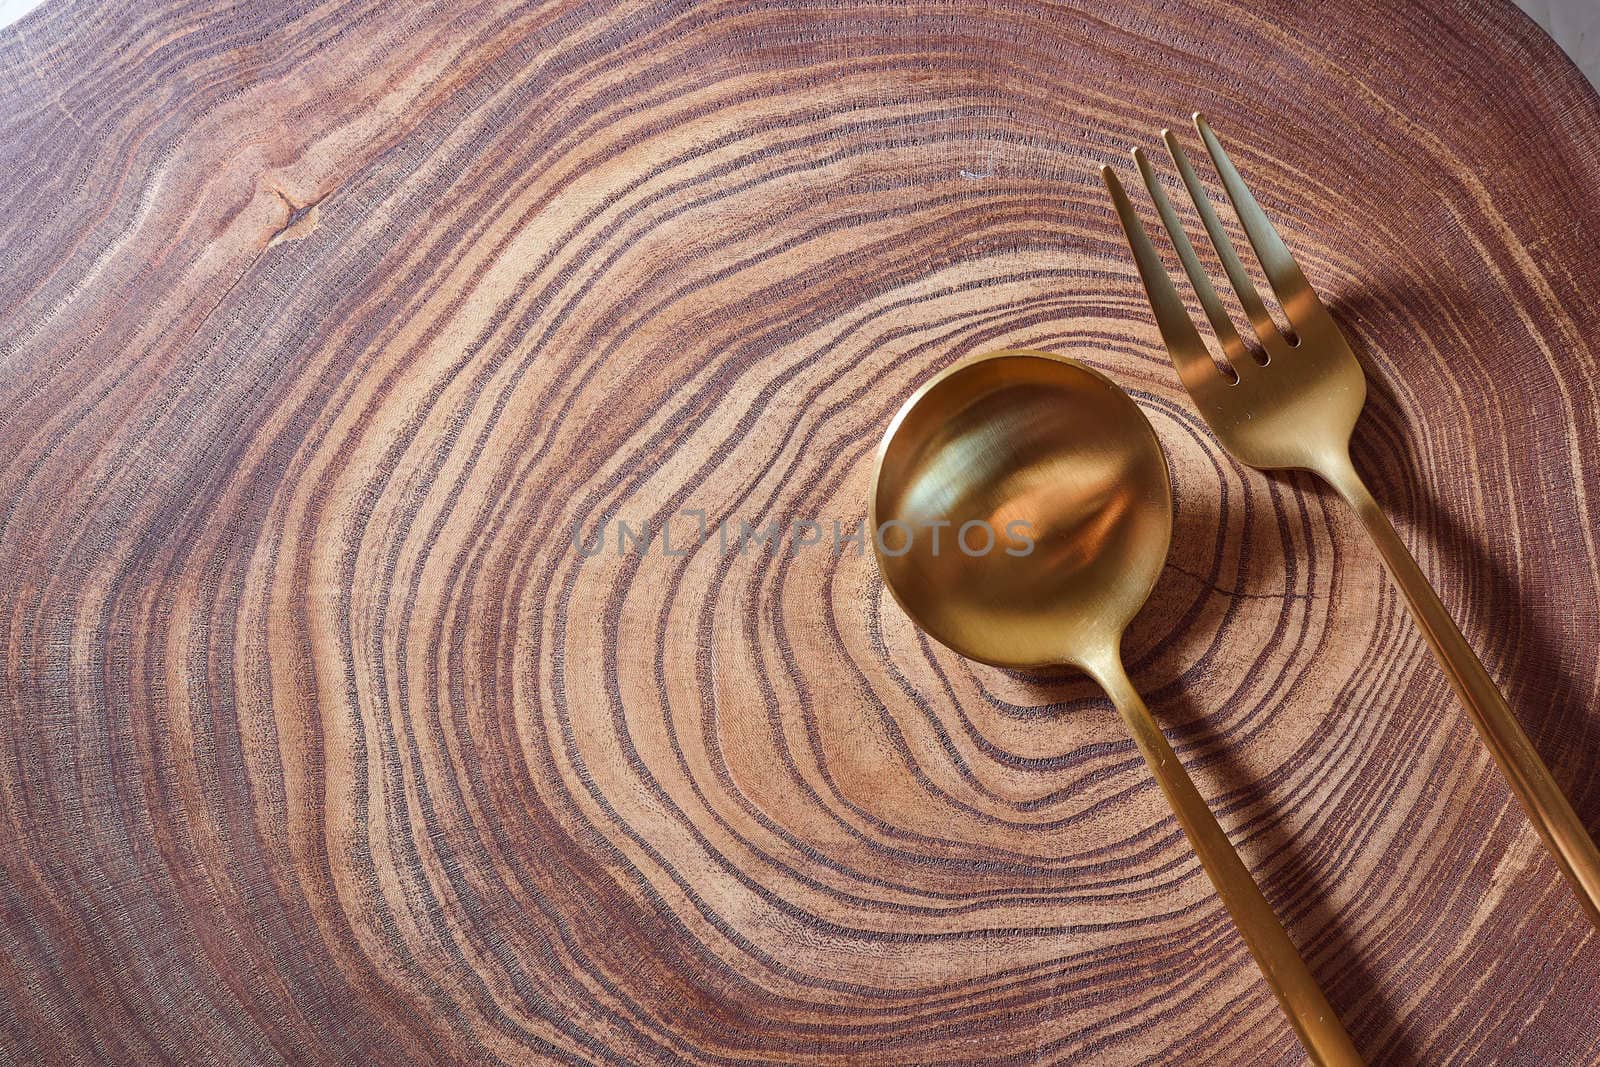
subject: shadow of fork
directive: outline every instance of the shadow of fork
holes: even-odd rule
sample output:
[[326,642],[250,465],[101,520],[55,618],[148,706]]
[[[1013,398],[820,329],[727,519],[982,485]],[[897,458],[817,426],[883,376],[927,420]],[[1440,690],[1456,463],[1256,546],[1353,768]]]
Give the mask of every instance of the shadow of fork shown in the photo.
[[[1352,437],[1352,455],[1359,469],[1370,474],[1371,491],[1397,528],[1412,532],[1413,543],[1433,550],[1436,558],[1453,561],[1461,574],[1484,590],[1478,602],[1492,606],[1494,627],[1470,626],[1464,611],[1455,610],[1457,626],[1481,636],[1469,639],[1592,837],[1600,828],[1600,778],[1588,773],[1600,751],[1600,708],[1587,708],[1584,696],[1592,690],[1594,678],[1578,679],[1573,670],[1574,653],[1564,650],[1546,621],[1560,606],[1529,592],[1473,531],[1427,487],[1421,476],[1424,462],[1407,408],[1386,379],[1374,373],[1377,364],[1355,321],[1378,316],[1383,306],[1375,292],[1357,290],[1327,304],[1366,371],[1369,401]],[[1334,497],[1317,479],[1308,479],[1319,494]],[[1448,588],[1438,588],[1442,599],[1450,600]]]

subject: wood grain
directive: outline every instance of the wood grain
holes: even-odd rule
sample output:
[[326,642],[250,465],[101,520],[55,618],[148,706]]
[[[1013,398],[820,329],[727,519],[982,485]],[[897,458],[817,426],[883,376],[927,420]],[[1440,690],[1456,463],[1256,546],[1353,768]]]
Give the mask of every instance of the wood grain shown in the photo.
[[[1499,0],[1235,5],[1216,0],[1044,4],[112,4],[51,0],[0,37],[0,793],[0,1060],[18,1062],[1194,1063],[1296,1063],[1300,1051],[1108,705],[1079,677],[1030,678],[971,665],[918,636],[884,593],[870,555],[829,542],[863,518],[874,443],[909,391],[952,359],[1007,344],[1056,349],[1107,371],[1137,396],[1170,453],[1179,510],[1171,564],[1131,636],[1130,671],[1366,1053],[1378,1063],[1578,1065],[1600,1049],[1600,947],[1493,770],[1352,518],[1306,477],[1267,478],[1229,462],[1179,394],[1095,170],[1204,108],[1361,352],[1373,386],[1356,459],[1590,826],[1600,830],[1600,460],[1600,301],[1600,103],[1534,24]],[[689,509],[735,524],[824,523],[824,544],[774,553],[704,542],[585,556],[572,541],[607,517],[683,535]]]

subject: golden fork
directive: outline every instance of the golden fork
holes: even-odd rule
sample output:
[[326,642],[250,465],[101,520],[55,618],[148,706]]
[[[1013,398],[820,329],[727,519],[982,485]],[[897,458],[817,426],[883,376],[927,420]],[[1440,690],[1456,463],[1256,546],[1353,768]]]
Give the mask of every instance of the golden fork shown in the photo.
[[1184,385],[1220,443],[1238,461],[1262,469],[1300,468],[1317,473],[1355,510],[1482,739],[1560,867],[1591,921],[1600,928],[1600,853],[1496,687],[1350,462],[1348,441],[1367,394],[1364,374],[1347,342],[1204,119],[1198,112],[1193,119],[1247,238],[1289,324],[1289,334],[1279,331],[1240,261],[1206,193],[1172,131],[1164,129],[1162,136],[1266,358],[1259,363],[1240,337],[1142,150],[1133,153],[1141,175],[1237,381],[1225,376],[1213,360],[1113,169],[1102,167],[1102,176],[1113,200],[1164,341]]

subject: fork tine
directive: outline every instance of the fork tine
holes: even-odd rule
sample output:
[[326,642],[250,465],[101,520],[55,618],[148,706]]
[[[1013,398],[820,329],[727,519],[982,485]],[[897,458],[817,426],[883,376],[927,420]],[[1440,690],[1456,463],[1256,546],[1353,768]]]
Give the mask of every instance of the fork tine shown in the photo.
[[1274,226],[1257,202],[1208,124],[1202,113],[1195,112],[1193,120],[1242,226],[1273,290],[1292,326],[1311,312],[1321,310],[1321,304]]
[[1147,155],[1140,149],[1135,149],[1133,154],[1145,184],[1194,289],[1227,357],[1238,373],[1243,373],[1244,366],[1253,362],[1229,315],[1218,296],[1198,258],[1183,226],[1155,175]]
[[1286,349],[1279,332],[1236,252],[1190,162],[1171,130],[1163,129],[1161,134],[1228,278],[1261,344],[1271,356],[1281,355]]
[[1217,369],[1155,248],[1149,240],[1119,179],[1111,166],[1102,166],[1101,174],[1116,208],[1124,232],[1133,254],[1164,343],[1184,385],[1192,393],[1225,380]]

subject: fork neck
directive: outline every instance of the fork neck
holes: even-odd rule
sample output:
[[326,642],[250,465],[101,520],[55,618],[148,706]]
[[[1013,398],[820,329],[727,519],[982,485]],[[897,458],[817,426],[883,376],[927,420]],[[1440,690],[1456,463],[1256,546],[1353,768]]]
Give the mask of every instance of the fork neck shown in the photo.
[[1364,523],[1370,525],[1374,518],[1382,518],[1382,512],[1367,486],[1353,465],[1347,446],[1330,452],[1313,470],[1355,510]]

